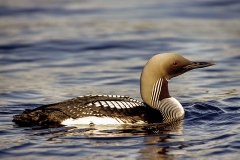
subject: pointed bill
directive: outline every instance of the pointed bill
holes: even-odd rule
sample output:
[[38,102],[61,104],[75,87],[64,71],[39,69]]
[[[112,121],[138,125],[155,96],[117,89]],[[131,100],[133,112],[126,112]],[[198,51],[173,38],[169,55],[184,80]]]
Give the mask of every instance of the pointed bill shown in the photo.
[[192,62],[192,63],[184,67],[183,68],[185,72],[193,69],[200,68],[208,67],[214,65],[215,65],[215,63],[209,62]]

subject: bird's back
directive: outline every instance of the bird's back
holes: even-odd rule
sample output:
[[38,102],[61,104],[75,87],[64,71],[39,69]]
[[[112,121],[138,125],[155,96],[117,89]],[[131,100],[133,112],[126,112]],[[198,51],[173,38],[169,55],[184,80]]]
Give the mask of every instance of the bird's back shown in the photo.
[[153,121],[151,118],[151,114],[157,114],[157,118],[162,115],[154,109],[147,106],[143,103],[137,100],[130,98],[126,96],[110,95],[88,95],[86,96],[82,96],[71,99],[61,102],[53,104],[48,105],[44,105],[32,110],[26,110],[22,113],[18,115],[15,115],[13,121],[20,126],[31,126],[35,125],[48,126],[58,126],[64,124],[79,123],[79,124],[83,123],[96,124],[101,120],[101,124],[104,123],[108,124],[109,123],[124,124],[144,123],[149,121]]

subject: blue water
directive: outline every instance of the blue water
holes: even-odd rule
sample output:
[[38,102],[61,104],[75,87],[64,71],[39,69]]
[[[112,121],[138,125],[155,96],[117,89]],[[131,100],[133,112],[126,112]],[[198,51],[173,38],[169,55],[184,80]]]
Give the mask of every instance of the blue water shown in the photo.
[[[0,1],[0,115],[0,157],[4,159],[160,159],[239,159],[240,153],[240,63],[240,2],[236,0],[227,1],[223,0],[197,1],[156,1],[57,1],[25,0],[21,1]],[[171,95],[180,101],[185,108],[186,114],[181,123],[171,126],[147,130],[142,126],[133,126],[101,128],[88,126],[79,128],[67,127],[44,129],[33,127],[16,127],[12,121],[12,116],[20,113],[26,109],[32,109],[41,105],[58,102],[81,95],[90,94],[112,94],[127,95],[140,100],[139,85],[139,78],[143,67],[150,57],[161,52],[176,52],[193,61],[209,61],[216,62],[215,66],[192,71],[171,80],[169,86]]]

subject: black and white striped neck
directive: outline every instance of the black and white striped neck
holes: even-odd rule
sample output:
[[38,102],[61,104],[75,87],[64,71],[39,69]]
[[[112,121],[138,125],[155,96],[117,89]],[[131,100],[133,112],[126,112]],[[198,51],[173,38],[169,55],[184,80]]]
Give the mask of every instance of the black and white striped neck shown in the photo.
[[161,112],[163,116],[163,120],[164,122],[173,120],[181,118],[184,114],[184,110],[181,104],[174,98],[169,95],[168,86],[168,80],[165,78],[159,78],[154,84],[152,89],[151,100],[151,106]]

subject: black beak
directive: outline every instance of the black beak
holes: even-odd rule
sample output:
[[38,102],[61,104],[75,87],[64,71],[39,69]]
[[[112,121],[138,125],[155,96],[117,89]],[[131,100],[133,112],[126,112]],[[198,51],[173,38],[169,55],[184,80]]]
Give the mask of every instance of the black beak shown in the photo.
[[185,72],[189,71],[190,70],[198,68],[202,68],[210,66],[215,65],[214,63],[210,62],[192,62],[192,63],[184,67],[183,68]]

